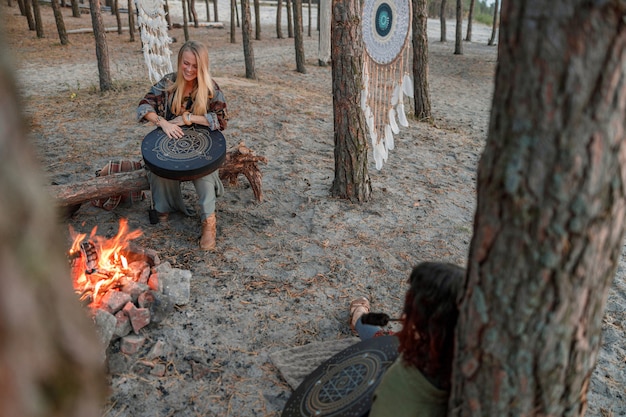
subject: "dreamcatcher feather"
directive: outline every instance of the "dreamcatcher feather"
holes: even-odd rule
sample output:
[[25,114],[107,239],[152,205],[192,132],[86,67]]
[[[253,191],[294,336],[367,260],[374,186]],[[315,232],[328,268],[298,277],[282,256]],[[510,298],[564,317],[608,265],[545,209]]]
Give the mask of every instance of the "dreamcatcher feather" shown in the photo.
[[159,81],[164,75],[173,71],[171,60],[171,51],[169,47],[171,40],[168,34],[167,23],[165,17],[164,4],[164,0],[136,0],[138,13],[138,22],[141,29],[141,35],[144,57],[149,73],[150,79],[154,82]]
[[389,151],[394,149],[394,135],[399,134],[399,126],[408,127],[404,106],[404,96],[413,97],[413,86],[409,71],[409,47],[411,20],[411,0],[365,0],[363,8],[362,27],[365,50],[363,68],[363,88],[361,92],[361,107],[364,113],[369,134],[371,138],[376,169],[380,170],[387,159]]

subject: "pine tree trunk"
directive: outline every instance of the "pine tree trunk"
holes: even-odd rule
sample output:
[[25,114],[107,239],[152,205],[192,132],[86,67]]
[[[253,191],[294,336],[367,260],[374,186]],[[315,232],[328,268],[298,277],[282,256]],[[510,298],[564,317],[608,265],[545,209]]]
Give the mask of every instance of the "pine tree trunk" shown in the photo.
[[320,22],[319,45],[319,66],[327,66],[330,61],[331,53],[331,38],[330,40],[331,32],[331,0],[320,0],[318,18]]
[[123,32],[122,31],[122,25],[121,16],[119,11],[119,7],[118,0],[112,0],[112,10],[116,18],[117,27],[117,31],[120,36]]
[[471,42],[472,32],[473,12],[474,12],[475,4],[475,0],[471,0],[470,2],[468,18],[468,23],[466,35],[465,41]]
[[[1,59],[0,64],[0,145],[2,151],[2,174],[0,178],[0,188],[11,197],[0,199],[2,226],[0,277],[0,378],[0,415],[27,417],[101,417],[106,387],[106,379],[103,368],[104,348],[98,340],[95,329],[73,290],[71,276],[64,250],[67,242],[63,242],[53,203],[43,187],[44,177],[23,127],[25,123],[18,111],[21,107],[12,72],[7,59]],[[3,37],[0,41],[0,57],[9,56]]]
[[182,8],[183,26],[183,30],[185,42],[189,41],[190,40],[188,24],[188,12],[187,8],[188,2],[187,0],[182,0],[181,2]]
[[71,0],[72,12],[72,17],[79,18],[81,17],[81,14],[78,0]]
[[332,5],[331,32],[331,51],[333,94],[335,175],[331,190],[331,196],[347,199],[353,202],[367,202],[371,196],[371,182],[367,168],[367,146],[364,116],[360,106],[360,99],[362,86],[363,54],[363,43],[361,25],[361,9],[359,0],[333,0]]
[[305,60],[303,37],[302,9],[302,0],[292,0],[293,8],[293,12],[295,31],[294,41],[295,45],[295,51],[297,72],[302,73],[306,73]]
[[293,39],[294,35],[293,23],[292,12],[292,0],[286,0],[286,5],[288,29],[288,37]]
[[29,30],[33,31],[37,29],[36,28],[35,22],[33,17],[32,6],[32,0],[23,0],[24,12],[25,17],[26,17]]
[[55,19],[57,30],[59,37],[61,45],[67,45],[69,42],[64,22],[63,17],[59,3],[59,0],[51,0],[51,5]]
[[454,54],[459,55],[463,55],[463,46],[462,31],[463,15],[462,0],[456,0],[456,16],[455,45],[455,49]]
[[626,28],[623,23],[623,8],[580,0],[520,0],[503,3],[498,65],[487,145],[479,165],[477,208],[469,258],[467,289],[461,304],[450,416],[584,416],[588,386],[601,344],[601,328],[607,296],[622,250],[626,212],[626,70]]
[[168,0],[165,0],[164,3],[164,8],[165,16],[168,28],[169,29],[173,28],[172,27],[171,15],[169,12],[169,4]]
[[277,0],[276,22],[276,26],[277,38],[280,39],[284,38],[282,31],[282,15],[283,1],[281,0]]
[[428,19],[427,10],[427,0],[413,0],[412,9],[412,31],[413,35],[412,39],[413,53],[413,79],[415,116],[419,120],[428,120],[432,118],[429,92],[428,73],[428,46],[427,23]]
[[251,26],[251,21],[250,4],[249,0],[241,0],[242,18],[242,36],[244,52],[244,57],[246,73],[246,78],[251,79],[256,79],[254,55],[253,47],[251,41],[251,35],[252,31]]
[[100,0],[90,0],[90,11],[92,20],[93,32],[95,40],[95,46],[98,65],[100,89],[103,92],[112,89],[112,85],[111,74],[109,64],[109,59],[105,28],[104,27],[100,9]]
[[133,0],[129,0],[127,1],[128,13],[129,35],[129,41],[134,43],[135,39],[135,17],[134,2]]
[[236,14],[237,16],[236,0],[231,0],[230,4],[231,8],[231,11],[230,16],[231,14],[230,23],[230,42],[232,43],[236,43]]
[[447,40],[446,27],[446,0],[441,0],[440,11],[440,28],[441,26],[440,42],[446,42]]
[[216,0],[213,1],[214,13],[214,21],[217,22],[219,21],[218,6],[218,1]]
[[494,13],[493,18],[492,31],[491,36],[488,42],[488,46],[493,46],[495,42],[499,19],[499,0],[495,0],[494,5]]
[[206,17],[206,21],[209,22],[210,22],[210,9],[209,0],[205,0]]
[[197,13],[195,5],[195,0],[189,0],[189,8],[191,16],[191,20],[192,19],[194,23],[194,27],[197,28],[199,27],[199,22]]
[[255,13],[255,39],[257,40],[261,40],[261,29],[260,2],[259,0],[255,0],[253,1]]
[[44,31],[40,8],[38,0],[32,0],[31,5],[32,3],[33,14],[34,16],[36,33],[38,38],[42,38],[45,36]]

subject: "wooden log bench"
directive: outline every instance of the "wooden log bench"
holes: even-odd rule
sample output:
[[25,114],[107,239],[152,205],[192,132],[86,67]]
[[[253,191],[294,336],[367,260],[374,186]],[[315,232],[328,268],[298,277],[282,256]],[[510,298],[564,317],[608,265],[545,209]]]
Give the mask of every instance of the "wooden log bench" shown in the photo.
[[[149,190],[149,185],[145,168],[134,171],[106,175],[79,182],[60,185],[53,185],[48,187],[58,207],[67,209],[92,200],[110,197],[134,191]],[[241,141],[237,146],[227,152],[225,161],[220,168],[220,179],[231,186],[237,185],[239,175],[244,175],[249,182],[257,202],[262,202],[263,197],[262,188],[262,174],[258,164],[260,163],[267,164],[267,158],[257,155]]]

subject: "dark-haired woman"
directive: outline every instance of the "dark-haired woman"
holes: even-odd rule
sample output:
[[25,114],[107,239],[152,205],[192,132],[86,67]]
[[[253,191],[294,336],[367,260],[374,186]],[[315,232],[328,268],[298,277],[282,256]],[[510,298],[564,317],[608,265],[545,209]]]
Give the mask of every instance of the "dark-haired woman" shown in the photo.
[[432,262],[420,263],[412,272],[409,279],[410,287],[406,294],[403,312],[403,328],[398,332],[400,356],[386,372],[375,392],[369,417],[445,417],[451,384],[451,378],[455,328],[458,316],[457,300],[461,291],[465,273],[464,269],[452,264]]

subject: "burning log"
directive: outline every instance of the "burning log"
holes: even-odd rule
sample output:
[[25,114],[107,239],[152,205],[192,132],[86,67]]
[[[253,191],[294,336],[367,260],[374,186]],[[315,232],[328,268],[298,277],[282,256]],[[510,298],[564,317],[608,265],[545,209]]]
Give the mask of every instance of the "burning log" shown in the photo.
[[[69,208],[96,199],[100,199],[135,191],[149,190],[149,185],[145,169],[129,172],[106,175],[80,182],[60,185],[53,185],[48,188],[60,208]],[[250,184],[257,202],[262,202],[262,174],[258,166],[259,162],[266,164],[267,158],[257,155],[241,141],[237,147],[227,153],[224,164],[220,168],[220,178],[232,187],[238,183],[238,177],[241,173],[246,177]]]

